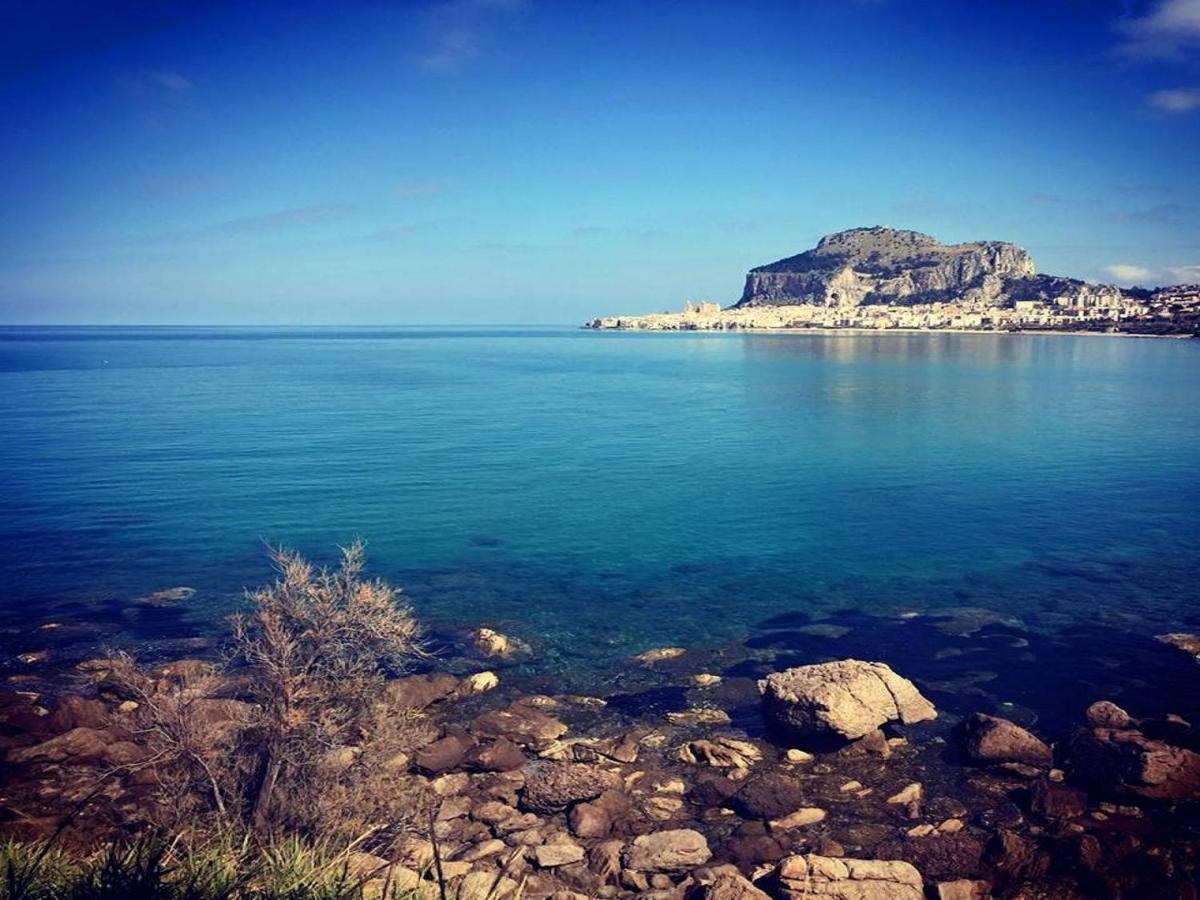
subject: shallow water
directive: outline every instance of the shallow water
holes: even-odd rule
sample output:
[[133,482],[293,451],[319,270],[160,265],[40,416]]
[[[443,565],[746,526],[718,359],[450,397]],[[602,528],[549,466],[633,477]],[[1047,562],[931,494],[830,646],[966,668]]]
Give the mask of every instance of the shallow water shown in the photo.
[[[372,571],[404,585],[420,615],[444,630],[486,622],[518,633],[535,645],[539,665],[569,672],[597,668],[651,645],[752,641],[778,617],[980,608],[977,618],[1056,637],[1097,627],[1138,637],[1198,626],[1196,549],[1200,535],[1200,342],[1089,337],[942,334],[842,335],[623,334],[557,329],[248,330],[244,329],[7,329],[0,330],[0,472],[0,560],[5,648],[16,653],[51,643],[67,655],[105,643],[137,642],[196,634],[236,606],[242,589],[269,576],[261,542],[280,542],[327,560],[334,543],[367,538]],[[130,606],[130,598],[176,584],[198,590],[179,610]],[[917,639],[892,656],[932,654]],[[33,629],[49,619],[68,623],[53,636]]]

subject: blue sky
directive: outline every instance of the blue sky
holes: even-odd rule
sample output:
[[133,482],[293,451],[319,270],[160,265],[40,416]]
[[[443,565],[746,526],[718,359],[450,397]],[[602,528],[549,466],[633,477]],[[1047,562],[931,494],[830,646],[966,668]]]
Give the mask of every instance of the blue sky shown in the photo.
[[915,228],[947,241],[1006,238],[1029,248],[1042,271],[1123,283],[1200,282],[1200,0],[980,2],[893,0],[758,2],[568,2],[564,0],[433,0],[417,3],[161,4],[0,1],[0,321],[12,323],[371,324],[438,323],[576,323],[597,314],[677,308],[687,299],[736,300],[746,269],[805,249],[824,233],[870,223]]

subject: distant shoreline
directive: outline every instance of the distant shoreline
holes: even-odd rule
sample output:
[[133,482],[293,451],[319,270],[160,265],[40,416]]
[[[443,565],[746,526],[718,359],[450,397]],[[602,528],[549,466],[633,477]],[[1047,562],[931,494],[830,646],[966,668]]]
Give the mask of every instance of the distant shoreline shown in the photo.
[[1189,340],[1198,337],[1190,333],[1158,334],[1112,331],[1033,329],[1015,330],[948,328],[889,328],[885,329],[846,327],[773,328],[767,327],[707,328],[645,328],[599,327],[583,325],[580,330],[657,334],[726,334],[730,335],[747,334],[799,334],[871,336],[894,334],[967,334],[1011,337],[1020,336],[1073,336]]

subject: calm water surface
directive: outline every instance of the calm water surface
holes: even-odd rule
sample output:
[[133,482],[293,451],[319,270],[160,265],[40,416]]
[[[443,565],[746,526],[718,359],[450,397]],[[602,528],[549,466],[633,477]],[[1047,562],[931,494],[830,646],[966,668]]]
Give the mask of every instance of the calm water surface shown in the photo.
[[[446,629],[485,622],[517,631],[563,669],[599,664],[656,644],[708,645],[745,638],[774,617],[979,607],[1048,634],[1096,624],[1141,636],[1197,626],[1196,548],[1200,543],[1200,342],[1056,336],[620,334],[550,329],[257,330],[0,329],[0,572],[0,623],[8,651],[33,649],[42,622],[92,623],[107,643],[196,632],[236,606],[242,589],[269,576],[261,542],[283,543],[327,560],[335,543],[365,537],[373,571],[404,585],[422,617]],[[184,609],[143,620],[128,599],[175,584],[198,589]]]

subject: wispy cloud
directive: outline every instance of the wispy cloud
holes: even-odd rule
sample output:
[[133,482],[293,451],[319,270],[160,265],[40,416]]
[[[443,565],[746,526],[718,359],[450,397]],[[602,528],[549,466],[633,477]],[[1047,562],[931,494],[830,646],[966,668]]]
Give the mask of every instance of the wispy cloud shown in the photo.
[[1200,264],[1190,265],[1171,267],[1168,270],[1174,280],[1180,283],[1200,283]]
[[1153,274],[1152,270],[1137,265],[1126,263],[1116,263],[1104,267],[1104,271],[1118,282],[1125,284],[1143,281],[1150,278]]
[[128,94],[138,97],[180,95],[192,89],[194,83],[176,71],[161,69],[141,69],[116,73],[113,80]]
[[1117,50],[1125,56],[1153,59],[1175,59],[1184,57],[1188,51],[1200,48],[1200,0],[1160,0],[1144,15],[1122,19],[1116,23],[1116,30],[1122,36]]
[[1185,223],[1187,209],[1180,204],[1171,202],[1159,204],[1141,209],[1117,213],[1109,216],[1110,221],[1135,223],[1140,224],[1179,225]]
[[432,74],[453,74],[458,72],[469,62],[479,56],[492,41],[494,28],[505,18],[523,9],[527,4],[527,0],[441,0],[428,10],[427,19],[428,45],[415,59],[419,68]]
[[1149,95],[1147,99],[1150,105],[1165,112],[1177,114],[1190,112],[1200,108],[1200,88],[1175,88],[1155,91]]
[[273,233],[298,228],[306,228],[341,219],[357,208],[353,203],[332,203],[285,209],[263,214],[234,218],[207,226],[191,233],[188,237],[193,238],[232,236]]
[[396,185],[392,190],[392,196],[398,199],[406,199],[421,196],[427,196],[441,193],[450,188],[452,181],[448,179],[432,179],[430,180],[404,182]]

